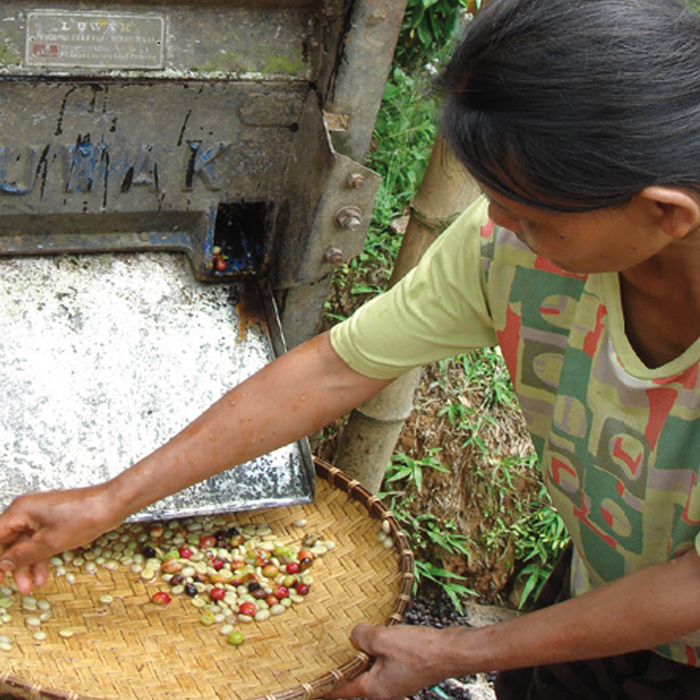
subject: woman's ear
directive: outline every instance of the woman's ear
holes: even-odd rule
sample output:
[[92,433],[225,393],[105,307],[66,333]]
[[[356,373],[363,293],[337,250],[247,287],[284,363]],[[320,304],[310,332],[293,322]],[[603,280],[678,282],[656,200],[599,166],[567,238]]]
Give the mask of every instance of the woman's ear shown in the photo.
[[665,186],[650,186],[641,191],[638,196],[648,204],[652,205],[651,215],[656,218],[656,223],[667,236],[679,239],[684,237],[700,225],[700,200],[698,196],[685,189]]

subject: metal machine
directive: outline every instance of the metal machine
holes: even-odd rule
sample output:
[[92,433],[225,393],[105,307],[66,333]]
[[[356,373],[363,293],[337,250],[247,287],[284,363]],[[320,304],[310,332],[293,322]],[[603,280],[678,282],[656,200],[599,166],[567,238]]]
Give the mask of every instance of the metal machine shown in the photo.
[[[4,388],[0,411],[1,506],[27,490],[82,485],[110,477],[169,438],[233,385],[291,345],[301,342],[316,332],[334,267],[361,251],[377,186],[378,176],[360,164],[366,154],[403,14],[405,0],[142,0],[137,1],[5,0],[0,8],[0,384]],[[306,444],[301,442],[165,500],[135,517],[167,516],[303,502],[313,498],[313,471]]]

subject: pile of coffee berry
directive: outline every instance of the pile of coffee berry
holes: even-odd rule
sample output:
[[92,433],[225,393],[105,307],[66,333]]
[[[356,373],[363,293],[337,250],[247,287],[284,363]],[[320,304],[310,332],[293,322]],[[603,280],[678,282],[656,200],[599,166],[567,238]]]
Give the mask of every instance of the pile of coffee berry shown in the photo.
[[239,626],[255,621],[262,622],[273,616],[283,614],[295,605],[304,602],[314,582],[310,571],[316,559],[331,550],[336,545],[320,535],[305,533],[306,520],[293,521],[301,536],[295,543],[285,542],[266,524],[238,526],[223,517],[198,517],[150,524],[126,524],[84,547],[53,558],[54,575],[74,583],[76,568],[85,573],[95,573],[99,567],[114,570],[125,566],[156,590],[150,597],[153,605],[168,605],[175,596],[187,600],[198,609],[200,624],[215,627],[234,646],[245,641]]

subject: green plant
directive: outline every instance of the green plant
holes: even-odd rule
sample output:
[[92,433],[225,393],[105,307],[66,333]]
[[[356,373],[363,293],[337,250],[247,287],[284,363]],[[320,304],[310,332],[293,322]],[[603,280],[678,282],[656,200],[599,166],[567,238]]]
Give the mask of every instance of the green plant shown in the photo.
[[465,596],[476,595],[474,590],[457,582],[464,579],[464,578],[442,568],[436,566],[426,561],[416,561],[415,568],[415,587],[419,586],[422,580],[427,579],[442,589],[459,612],[463,612],[462,600]]
[[[365,253],[385,252],[386,242],[383,237],[392,221],[403,213],[407,204],[418,188],[428,162],[437,131],[438,104],[435,96],[429,94],[429,75],[425,73],[412,74],[399,66],[395,66],[385,87],[382,106],[376,122],[368,164],[382,176],[373,215],[373,225],[365,249]],[[391,245],[387,252],[394,253],[397,245]]]
[[430,513],[414,513],[411,506],[416,496],[421,492],[423,481],[423,470],[429,469],[448,474],[450,469],[439,462],[439,449],[434,449],[418,460],[401,452],[394,455],[385,475],[384,486],[389,489],[379,494],[397,518],[410,541],[415,558],[415,589],[425,580],[431,581],[442,589],[461,612],[461,597],[475,592],[460,582],[465,579],[433,563],[446,555],[469,555],[468,538],[459,532],[454,522],[442,520]]
[[569,542],[569,537],[562,520],[552,505],[548,492],[542,487],[539,494],[539,506],[514,526],[515,558],[525,564],[517,575],[516,582],[521,587],[519,607],[524,607],[536,598],[550,574],[557,559]]
[[444,45],[450,41],[460,26],[460,21],[470,13],[476,11],[481,3],[477,0],[408,0],[396,56],[397,63],[404,66],[413,66],[431,56],[437,46]]
[[456,402],[449,402],[439,409],[438,416],[445,416],[453,428],[460,428],[468,426],[474,415],[474,411],[462,403],[458,401]]
[[471,385],[478,385],[484,389],[484,401],[490,405],[500,404],[513,407],[517,402],[510,377],[499,348],[494,348],[485,348],[464,354],[459,357],[464,373],[464,381]]
[[429,513],[414,517],[395,502],[393,511],[409,539],[415,558],[415,575],[414,590],[418,589],[423,581],[427,579],[442,590],[450,599],[458,611],[462,613],[462,600],[466,595],[477,595],[475,591],[461,583],[465,578],[434,563],[446,556],[462,554],[469,556],[469,539],[458,531],[454,522],[441,520]]
[[402,492],[405,497],[407,492],[413,491],[417,493],[421,491],[423,471],[424,468],[430,468],[445,473],[449,473],[449,469],[440,463],[437,457],[438,450],[432,450],[429,454],[420,459],[413,459],[409,455],[399,452],[394,455],[385,476],[385,483],[388,484],[400,481],[406,482],[404,491]]
[[[454,555],[461,555],[469,562],[483,558],[489,571],[516,581],[520,606],[525,607],[536,597],[568,539],[562,521],[552,506],[537,471],[537,456],[525,441],[522,451],[493,451],[508,424],[506,415],[519,412],[511,381],[499,350],[487,349],[467,353],[438,363],[432,384],[439,392],[442,402],[433,409],[435,416],[445,422],[439,431],[445,452],[450,452],[453,461],[460,452],[468,456],[470,485],[479,492],[474,504],[479,509],[479,523],[465,536],[450,519],[437,519],[428,512],[423,516],[414,513],[431,509],[430,496],[407,490],[407,482],[423,484],[413,471],[424,460],[419,450],[409,455],[401,454],[390,466],[387,487],[397,482],[405,487],[400,491],[391,493],[391,507],[399,511],[399,517],[410,539],[420,566],[418,580],[438,582],[453,600],[466,593],[467,584],[459,577],[451,578],[444,563]],[[432,447],[427,456],[435,458],[443,451]]]
[[382,293],[383,289],[380,285],[376,284],[369,284],[364,282],[354,284],[351,289],[351,294],[356,295],[377,295]]

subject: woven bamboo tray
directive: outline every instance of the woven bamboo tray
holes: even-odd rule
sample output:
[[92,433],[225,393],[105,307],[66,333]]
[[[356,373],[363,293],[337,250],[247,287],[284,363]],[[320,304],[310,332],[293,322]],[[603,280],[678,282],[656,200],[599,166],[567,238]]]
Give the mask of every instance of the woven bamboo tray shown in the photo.
[[[20,611],[9,624],[0,625],[0,634],[14,638],[11,651],[0,652],[0,696],[38,700],[78,699],[161,700],[184,697],[188,700],[310,700],[321,695],[343,680],[353,678],[368,667],[368,657],[352,648],[348,639],[352,629],[360,620],[383,626],[400,622],[409,603],[413,579],[413,558],[406,538],[399,530],[395,520],[377,498],[336,469],[318,460],[316,504],[233,515],[236,525],[267,523],[281,540],[298,541],[308,532],[319,532],[337,546],[314,562],[312,588],[304,602],[264,622],[237,625],[247,639],[241,646],[231,646],[221,634],[199,622],[199,612],[186,599],[176,598],[165,608],[150,603],[150,595],[164,584],[145,583],[128,569],[79,574],[74,585],[55,577],[36,595],[51,602],[52,618],[41,626],[47,633],[46,641],[36,642]],[[376,538],[387,520],[395,546],[388,549]],[[60,638],[58,630],[68,627],[76,631],[72,638]],[[115,600],[106,608],[98,600],[107,593]],[[294,523],[302,518],[308,522],[302,529]]]

